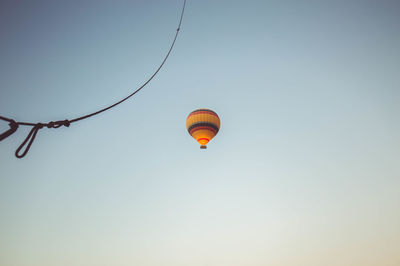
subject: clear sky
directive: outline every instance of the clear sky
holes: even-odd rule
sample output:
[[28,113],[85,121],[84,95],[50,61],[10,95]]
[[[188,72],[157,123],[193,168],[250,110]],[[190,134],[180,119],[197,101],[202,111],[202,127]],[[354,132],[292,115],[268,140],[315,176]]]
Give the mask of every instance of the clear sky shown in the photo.
[[[266,265],[287,266],[399,266],[400,259],[400,1],[234,1],[188,0],[183,26],[174,50],[166,65],[151,83],[131,100],[108,112],[65,128],[41,130],[28,155],[22,161],[14,157],[14,151],[27,135],[29,128],[23,126],[11,137],[0,143],[0,265],[9,266],[180,266],[262,266]],[[182,0],[112,1],[24,1],[0,0],[0,114],[18,121],[43,122],[77,117],[94,111],[124,97],[143,83],[159,65],[168,49],[174,35],[182,4]],[[211,108],[221,117],[221,130],[205,151],[186,133],[185,122],[187,115],[196,108]],[[0,121],[0,131],[7,130],[8,124]]]

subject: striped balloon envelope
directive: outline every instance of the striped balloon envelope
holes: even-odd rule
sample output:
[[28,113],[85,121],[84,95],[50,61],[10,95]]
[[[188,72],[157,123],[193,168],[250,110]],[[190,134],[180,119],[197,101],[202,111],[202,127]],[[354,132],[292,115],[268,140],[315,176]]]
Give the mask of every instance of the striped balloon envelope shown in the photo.
[[209,109],[197,109],[189,114],[186,120],[186,127],[190,135],[201,145],[200,148],[203,149],[207,149],[206,144],[214,137],[215,137],[219,130],[220,126],[220,120],[217,114],[213,111]]

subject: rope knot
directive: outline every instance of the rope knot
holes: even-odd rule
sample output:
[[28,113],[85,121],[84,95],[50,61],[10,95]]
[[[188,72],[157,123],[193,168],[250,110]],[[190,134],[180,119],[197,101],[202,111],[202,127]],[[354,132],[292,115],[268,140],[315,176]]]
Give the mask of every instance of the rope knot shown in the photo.
[[52,121],[46,124],[47,128],[58,128],[62,126],[64,126],[69,127],[70,125],[70,121],[68,120],[62,120],[60,121]]
[[71,126],[70,125],[70,121],[69,120],[66,120],[62,121],[64,126],[67,127]]

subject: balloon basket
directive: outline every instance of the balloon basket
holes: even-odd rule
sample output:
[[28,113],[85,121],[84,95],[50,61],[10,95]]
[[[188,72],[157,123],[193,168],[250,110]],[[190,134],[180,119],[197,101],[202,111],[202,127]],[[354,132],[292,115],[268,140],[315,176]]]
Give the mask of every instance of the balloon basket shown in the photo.
[[201,144],[200,149],[207,149],[207,146],[203,145],[202,146]]

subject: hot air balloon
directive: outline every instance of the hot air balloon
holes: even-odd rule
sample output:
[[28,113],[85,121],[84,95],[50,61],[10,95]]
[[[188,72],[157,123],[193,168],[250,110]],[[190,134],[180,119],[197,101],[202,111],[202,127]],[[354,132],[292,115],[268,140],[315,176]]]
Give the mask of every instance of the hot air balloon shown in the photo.
[[201,146],[200,147],[202,150],[207,148],[206,144],[214,137],[215,137],[219,130],[220,126],[220,120],[217,114],[213,111],[209,109],[197,109],[189,114],[186,120],[186,126],[189,133]]

